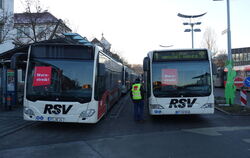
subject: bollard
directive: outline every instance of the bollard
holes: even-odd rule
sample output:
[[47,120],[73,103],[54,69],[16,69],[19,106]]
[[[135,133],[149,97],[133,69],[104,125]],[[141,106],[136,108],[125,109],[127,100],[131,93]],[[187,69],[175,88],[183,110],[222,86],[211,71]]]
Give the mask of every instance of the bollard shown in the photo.
[[246,106],[247,104],[247,91],[245,89],[241,89],[240,94],[240,98],[241,104],[242,106]]

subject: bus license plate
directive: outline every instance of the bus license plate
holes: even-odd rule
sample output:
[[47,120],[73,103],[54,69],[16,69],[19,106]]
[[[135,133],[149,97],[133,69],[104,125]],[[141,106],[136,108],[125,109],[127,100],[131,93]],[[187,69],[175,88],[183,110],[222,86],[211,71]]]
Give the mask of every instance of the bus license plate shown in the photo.
[[48,117],[48,121],[57,122],[64,122],[64,118],[60,117]]
[[186,110],[182,111],[176,111],[176,114],[190,114],[190,111],[189,110]]

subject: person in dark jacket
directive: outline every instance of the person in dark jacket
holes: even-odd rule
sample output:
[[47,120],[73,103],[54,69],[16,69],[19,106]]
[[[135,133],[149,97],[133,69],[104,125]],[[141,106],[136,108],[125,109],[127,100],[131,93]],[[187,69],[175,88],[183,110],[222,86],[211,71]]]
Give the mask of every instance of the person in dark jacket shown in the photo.
[[142,84],[141,85],[140,80],[138,77],[135,81],[135,82],[132,86],[131,92],[130,95],[132,100],[134,104],[134,117],[135,121],[143,121],[144,105],[143,99],[144,99],[143,95],[144,91]]

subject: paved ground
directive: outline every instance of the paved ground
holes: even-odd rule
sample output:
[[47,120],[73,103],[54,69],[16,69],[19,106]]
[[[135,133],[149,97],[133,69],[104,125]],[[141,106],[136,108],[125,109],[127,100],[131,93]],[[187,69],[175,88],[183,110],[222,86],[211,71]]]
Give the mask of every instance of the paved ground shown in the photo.
[[[20,123],[23,127],[12,132],[8,132],[4,136],[0,136],[0,158],[7,158],[18,157],[22,158],[61,157],[107,158],[136,158],[141,157],[145,158],[149,157],[178,158],[186,157],[195,158],[207,157],[250,158],[250,117],[246,116],[229,116],[217,111],[212,115],[173,116],[155,117],[153,118],[145,114],[146,122],[142,123],[134,122],[132,116],[132,104],[127,95],[111,110],[108,116],[103,119],[96,125],[76,124],[68,123],[64,124],[56,123],[52,123],[28,122],[23,121],[21,116],[22,110],[16,109],[11,112],[0,112],[0,117],[2,120],[0,125],[1,129],[16,121]],[[25,125],[27,122],[31,124]],[[10,124],[6,123],[7,120]]]
[[28,122],[23,120],[22,113],[22,108],[21,106],[13,108],[11,111],[3,108],[0,109],[0,138],[4,136],[8,135],[24,128],[27,126],[29,126],[35,122]]
[[[225,97],[224,94],[224,90],[225,92],[224,88],[215,88],[214,95],[217,96]],[[241,104],[240,101],[240,92],[241,91],[237,90],[235,96],[235,103],[240,105]],[[250,91],[248,91],[247,94],[247,100],[249,100],[247,104],[249,107],[250,105]]]

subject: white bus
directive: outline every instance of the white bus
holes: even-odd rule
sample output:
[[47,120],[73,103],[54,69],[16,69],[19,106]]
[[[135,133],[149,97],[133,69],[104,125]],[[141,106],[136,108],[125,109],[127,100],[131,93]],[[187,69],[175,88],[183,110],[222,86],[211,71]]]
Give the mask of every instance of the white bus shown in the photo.
[[209,52],[205,49],[186,49],[184,50],[165,50],[153,51],[149,52],[147,57],[144,58],[143,68],[144,72],[145,88],[147,92],[147,103],[149,107],[149,111],[150,115],[166,115],[189,114],[214,114],[214,100],[213,89],[211,59]]
[[106,114],[108,110],[121,96],[122,74],[123,65],[105,54],[100,47],[90,44],[86,45],[62,44],[48,44],[35,44],[30,46],[28,56],[24,97],[24,119],[31,121],[43,121],[64,122],[87,123],[96,123]]
[[123,77],[122,84],[123,82],[122,89],[122,94],[125,95],[131,88],[133,83],[138,76],[132,69],[124,65],[123,68],[123,75],[122,79]]

